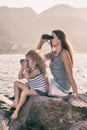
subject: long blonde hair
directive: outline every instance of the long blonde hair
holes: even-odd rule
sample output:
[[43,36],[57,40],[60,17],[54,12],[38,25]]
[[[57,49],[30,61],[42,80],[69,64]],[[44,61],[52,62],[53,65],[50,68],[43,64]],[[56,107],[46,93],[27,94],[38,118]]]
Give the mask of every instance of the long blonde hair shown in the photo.
[[45,62],[44,57],[40,51],[41,50],[35,49],[31,50],[30,50],[24,55],[27,56],[28,56],[32,58],[32,60],[36,62],[36,66],[40,69],[44,76],[45,76],[46,72],[46,66]]
[[67,38],[64,32],[60,30],[53,30],[52,32],[56,34],[56,36],[60,39],[62,44],[62,48],[66,49],[68,52],[70,56],[72,64],[73,66],[73,50],[70,44],[69,43]]

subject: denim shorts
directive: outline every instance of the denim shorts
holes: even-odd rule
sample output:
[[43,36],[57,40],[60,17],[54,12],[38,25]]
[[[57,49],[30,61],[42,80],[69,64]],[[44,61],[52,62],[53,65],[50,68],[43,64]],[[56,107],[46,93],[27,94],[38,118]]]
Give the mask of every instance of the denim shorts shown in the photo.
[[48,95],[47,92],[43,92],[39,90],[34,90],[41,96],[47,96]]

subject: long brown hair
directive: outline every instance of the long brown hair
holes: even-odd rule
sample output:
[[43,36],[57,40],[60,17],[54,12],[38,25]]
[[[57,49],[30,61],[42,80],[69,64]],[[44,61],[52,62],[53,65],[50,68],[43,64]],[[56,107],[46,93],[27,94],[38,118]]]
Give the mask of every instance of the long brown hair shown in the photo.
[[73,66],[73,50],[64,32],[60,30],[53,30],[52,33],[55,33],[57,37],[61,40],[62,46],[62,48],[66,49],[68,52],[70,56],[72,64]]
[[46,71],[46,66],[45,62],[44,57],[40,51],[41,50],[35,49],[37,50],[30,50],[24,55],[27,56],[28,56],[32,58],[32,60],[36,62],[36,66],[39,67],[39,68],[45,77]]

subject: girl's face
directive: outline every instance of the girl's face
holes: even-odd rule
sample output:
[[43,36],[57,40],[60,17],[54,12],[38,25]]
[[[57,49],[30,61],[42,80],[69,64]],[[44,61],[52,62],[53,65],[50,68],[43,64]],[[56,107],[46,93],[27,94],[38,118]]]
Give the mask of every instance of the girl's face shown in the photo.
[[26,57],[28,64],[29,68],[34,69],[36,65],[36,62],[34,60],[33,61],[31,57],[27,56]]
[[55,33],[52,33],[53,38],[52,41],[52,47],[55,47],[61,44],[61,40],[57,37]]

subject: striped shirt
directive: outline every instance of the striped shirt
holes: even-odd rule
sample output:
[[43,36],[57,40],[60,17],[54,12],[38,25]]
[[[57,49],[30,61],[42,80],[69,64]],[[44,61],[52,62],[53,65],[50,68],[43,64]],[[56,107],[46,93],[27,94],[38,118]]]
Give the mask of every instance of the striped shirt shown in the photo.
[[[62,60],[62,54],[61,56],[62,51],[54,61],[51,61],[50,66],[51,72],[54,78],[54,81],[59,84],[62,88],[66,90],[70,90],[71,87],[69,79],[67,74],[65,68],[64,64]],[[53,52],[52,54],[52,58],[53,58]],[[52,59],[52,60],[53,60],[54,59]]]
[[28,80],[28,85],[30,89],[35,90],[39,90],[43,92],[46,92],[46,84],[45,79],[42,73],[39,74],[34,77],[35,78],[29,79]]

